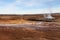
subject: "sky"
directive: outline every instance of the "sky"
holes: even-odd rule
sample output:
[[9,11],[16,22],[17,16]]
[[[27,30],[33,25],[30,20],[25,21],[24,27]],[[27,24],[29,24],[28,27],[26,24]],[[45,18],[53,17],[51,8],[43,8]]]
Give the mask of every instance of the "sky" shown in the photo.
[[0,0],[0,14],[39,14],[46,13],[50,13],[50,11],[53,13],[60,13],[60,0]]

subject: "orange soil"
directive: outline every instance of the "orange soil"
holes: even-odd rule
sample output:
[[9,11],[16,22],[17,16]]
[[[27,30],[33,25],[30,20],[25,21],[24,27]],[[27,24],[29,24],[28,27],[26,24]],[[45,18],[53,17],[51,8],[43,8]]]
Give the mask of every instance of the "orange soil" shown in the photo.
[[19,28],[11,27],[1,27],[0,25],[0,40],[60,40],[60,29],[59,31],[49,30],[44,31],[42,30],[37,30],[29,28],[21,28],[17,27]]

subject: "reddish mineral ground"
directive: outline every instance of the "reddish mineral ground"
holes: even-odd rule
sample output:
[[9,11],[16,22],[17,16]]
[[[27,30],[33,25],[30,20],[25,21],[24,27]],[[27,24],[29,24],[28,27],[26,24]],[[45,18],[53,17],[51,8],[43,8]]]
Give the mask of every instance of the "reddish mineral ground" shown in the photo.
[[[39,19],[39,20],[44,17],[42,15],[23,15],[22,17],[21,15],[0,15],[0,40],[60,40],[60,14],[55,14],[53,15],[56,19],[54,20],[54,22],[45,22],[45,21],[30,21],[30,20],[26,20],[30,18],[34,18],[38,20]],[[40,19],[39,19],[40,18]]]

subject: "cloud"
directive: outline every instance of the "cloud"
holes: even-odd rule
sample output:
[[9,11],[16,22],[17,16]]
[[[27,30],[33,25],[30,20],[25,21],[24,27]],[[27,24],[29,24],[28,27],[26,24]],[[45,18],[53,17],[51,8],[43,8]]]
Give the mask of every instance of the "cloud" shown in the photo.
[[42,5],[37,3],[39,2],[35,2],[38,0],[28,0],[30,1],[24,0],[16,0],[17,5],[22,5],[23,4],[25,6],[30,6],[28,7],[33,6]]
[[42,9],[40,8],[44,9],[42,8],[48,8],[50,3],[54,1],[55,0],[16,0],[16,7],[19,11],[19,9],[22,10],[27,10],[25,9],[30,10],[31,9],[32,11],[32,9],[36,10],[37,9]]
[[[11,14],[15,13],[16,8],[15,3],[16,2],[6,3],[5,2],[3,3],[3,0],[0,4],[1,8],[0,6],[0,13],[5,14]],[[2,3],[2,4],[1,4],[1,3]],[[3,4],[3,6],[2,5]]]
[[[53,5],[52,10],[53,12],[60,12],[59,10],[60,10],[60,6],[57,6],[57,5],[60,5],[59,3],[60,3],[59,0],[9,0],[8,2],[7,0],[0,0],[0,13],[7,14],[9,13],[9,14],[32,14],[32,13],[35,14],[35,13],[38,13],[39,14],[39,13],[49,13],[48,7],[50,3]],[[56,7],[55,7],[56,6]]]
[[[18,10],[17,13],[24,14],[26,13],[26,14],[29,14],[29,13],[49,13],[49,9],[48,9],[50,6],[53,8],[55,8],[55,9],[52,9],[53,12],[59,12],[60,9],[59,10],[60,6],[59,6],[59,8],[58,7],[56,9],[55,6],[60,5],[58,4],[59,3],[59,0],[16,0],[16,2],[17,4],[16,5],[19,5],[17,6],[17,9]],[[51,6],[52,5],[52,6]]]

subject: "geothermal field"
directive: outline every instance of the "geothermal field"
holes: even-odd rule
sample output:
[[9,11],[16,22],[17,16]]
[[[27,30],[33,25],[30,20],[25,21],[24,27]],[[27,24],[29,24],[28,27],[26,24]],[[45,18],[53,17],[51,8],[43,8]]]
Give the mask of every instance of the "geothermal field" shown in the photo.
[[0,15],[0,40],[60,40],[60,14],[58,13],[53,14],[52,15],[55,19],[52,21],[48,21],[44,20],[43,14],[38,14],[32,15],[34,14],[30,15]]

